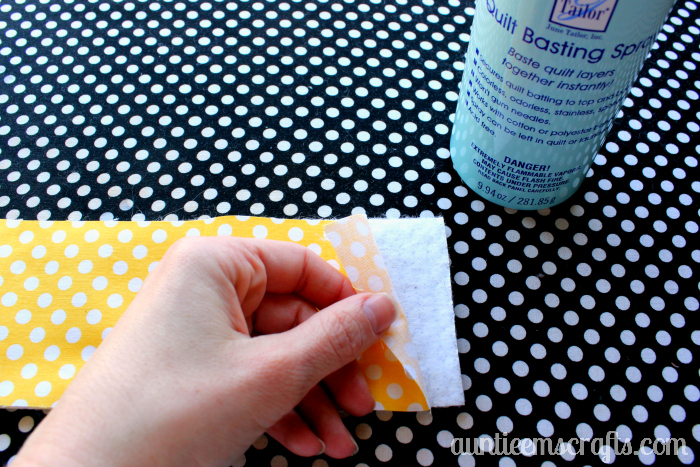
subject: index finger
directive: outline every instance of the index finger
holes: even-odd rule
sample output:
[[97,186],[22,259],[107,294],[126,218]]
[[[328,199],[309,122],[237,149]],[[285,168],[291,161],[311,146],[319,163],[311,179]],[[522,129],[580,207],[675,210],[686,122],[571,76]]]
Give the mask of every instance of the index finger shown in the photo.
[[356,293],[351,284],[349,279],[309,249],[297,244],[282,241],[251,239],[243,239],[246,246],[259,257],[265,266],[267,278],[267,292],[278,294],[286,294],[295,293],[319,308],[324,308]]

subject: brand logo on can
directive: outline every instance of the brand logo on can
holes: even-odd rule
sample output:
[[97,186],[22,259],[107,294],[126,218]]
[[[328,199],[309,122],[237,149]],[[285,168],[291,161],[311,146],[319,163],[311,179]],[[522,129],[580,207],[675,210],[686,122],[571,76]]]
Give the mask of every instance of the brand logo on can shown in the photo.
[[616,6],[618,0],[555,0],[549,22],[575,29],[600,32],[605,32]]

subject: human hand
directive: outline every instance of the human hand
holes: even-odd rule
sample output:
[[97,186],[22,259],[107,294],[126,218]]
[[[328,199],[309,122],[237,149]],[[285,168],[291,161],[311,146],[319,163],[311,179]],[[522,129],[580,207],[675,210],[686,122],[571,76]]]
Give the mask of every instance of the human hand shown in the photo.
[[355,294],[347,278],[305,247],[284,242],[219,237],[182,239],[173,245],[147,279],[130,306],[63,395],[58,404],[30,436],[12,465],[108,465],[231,465],[265,430],[297,455],[310,456],[323,452],[338,459],[356,453],[357,446],[342,422],[332,400],[351,415],[364,415],[373,410],[374,403],[363,376],[357,371],[355,359],[389,327],[395,318],[395,305],[387,295]]

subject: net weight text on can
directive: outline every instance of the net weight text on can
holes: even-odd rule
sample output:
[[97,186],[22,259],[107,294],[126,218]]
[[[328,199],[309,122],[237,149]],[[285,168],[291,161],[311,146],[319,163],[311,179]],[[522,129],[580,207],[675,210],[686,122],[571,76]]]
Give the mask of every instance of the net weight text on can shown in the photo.
[[477,182],[477,189],[482,192],[482,196],[487,199],[493,198],[503,202],[507,202],[508,204],[525,207],[532,206],[536,206],[545,207],[546,205],[550,205],[556,202],[556,197],[546,198],[548,197],[525,197],[514,195],[509,199],[507,194],[504,192],[500,192],[495,188],[481,181]]

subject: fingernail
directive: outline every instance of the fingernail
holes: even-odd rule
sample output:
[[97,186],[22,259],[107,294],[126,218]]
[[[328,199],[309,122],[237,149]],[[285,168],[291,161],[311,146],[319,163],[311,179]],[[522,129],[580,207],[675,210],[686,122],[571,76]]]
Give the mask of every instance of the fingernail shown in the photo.
[[393,322],[396,316],[396,307],[392,298],[387,294],[382,293],[380,294],[375,294],[366,299],[362,306],[363,311],[370,323],[372,330],[378,335],[388,329]]
[[355,443],[355,449],[352,455],[352,456],[356,455],[359,451],[359,447],[357,443],[357,442],[354,441],[354,438],[353,441],[354,445]]
[[317,456],[323,454],[325,451],[326,446],[324,442],[320,439],[317,440],[321,443],[321,447],[320,451],[317,454]]

